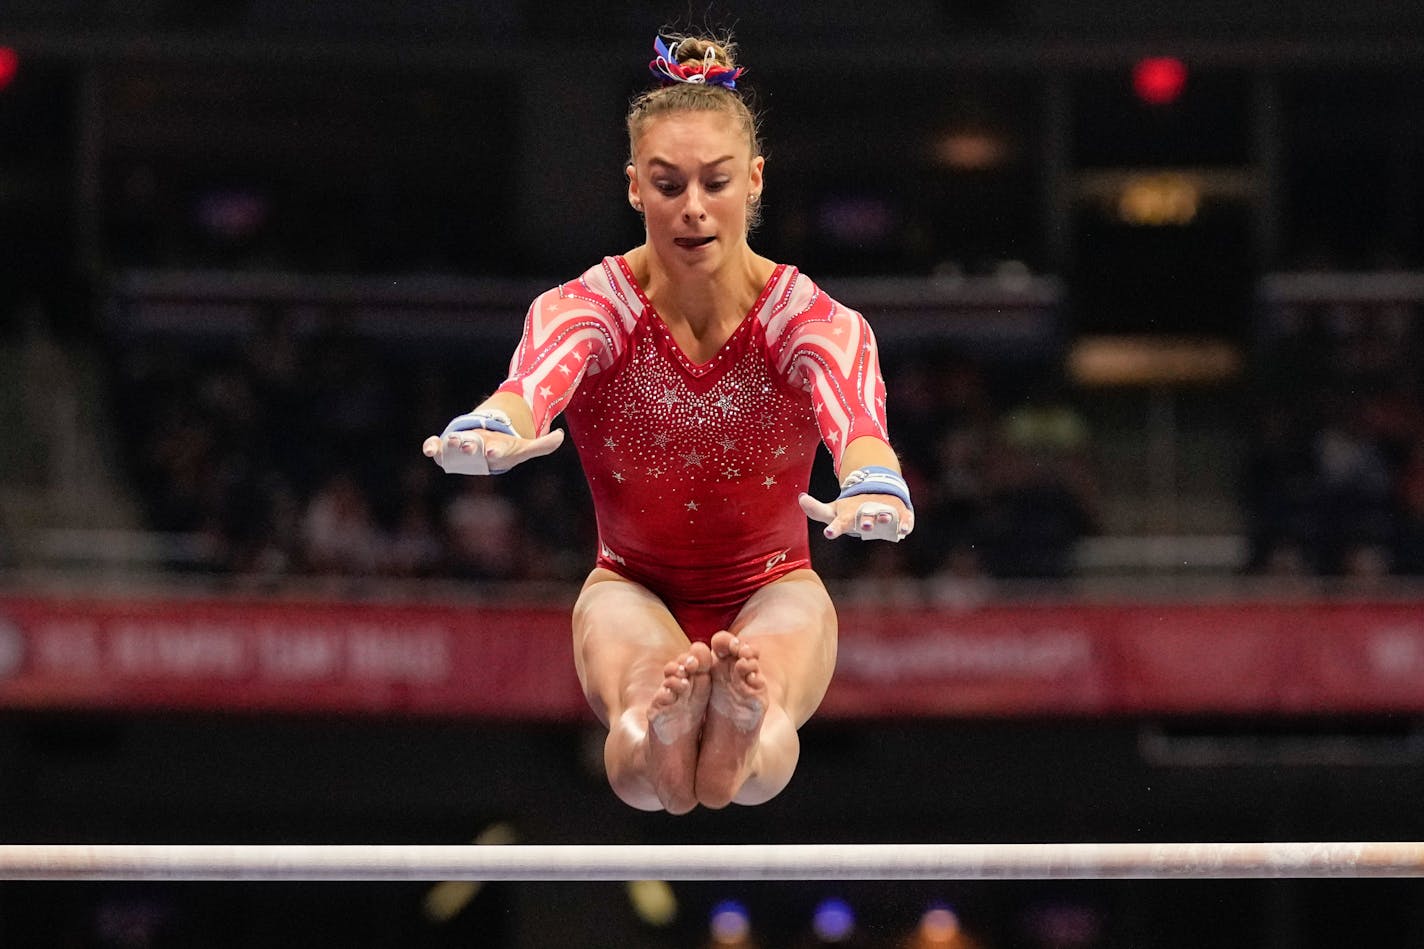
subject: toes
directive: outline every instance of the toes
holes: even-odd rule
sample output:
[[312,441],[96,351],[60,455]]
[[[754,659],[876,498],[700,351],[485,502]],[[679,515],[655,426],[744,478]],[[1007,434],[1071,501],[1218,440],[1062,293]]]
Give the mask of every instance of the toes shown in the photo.
[[691,684],[686,678],[667,677],[652,698],[653,706],[668,706],[674,704],[689,691]]
[[714,663],[714,658],[712,652],[705,643],[693,643],[690,651],[669,662],[664,669],[665,677],[687,678],[699,673],[708,671]]
[[705,644],[695,643],[689,651],[667,662],[663,669],[663,681],[651,700],[651,706],[661,712],[691,699],[695,704],[698,700],[698,683],[709,683],[708,673],[714,666],[713,655]]
[[722,660],[734,658],[740,659],[755,656],[756,652],[754,648],[729,632],[719,632],[712,637],[711,644],[711,649],[716,658]]
[[695,667],[689,670],[695,672],[709,670],[713,664],[714,658],[712,650],[706,643],[696,642],[691,645],[688,656],[695,661]]
[[719,631],[713,635],[710,641],[710,649],[716,658],[723,659],[729,657],[737,647],[738,641],[734,635],[726,631]]

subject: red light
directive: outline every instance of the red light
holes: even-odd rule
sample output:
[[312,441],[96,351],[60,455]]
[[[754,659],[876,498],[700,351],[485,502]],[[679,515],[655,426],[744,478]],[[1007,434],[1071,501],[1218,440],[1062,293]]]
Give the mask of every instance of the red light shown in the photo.
[[1134,65],[1132,79],[1134,91],[1143,102],[1152,105],[1166,105],[1175,101],[1184,89],[1187,78],[1187,66],[1180,60],[1173,57],[1154,57],[1141,60]]
[[14,49],[0,46],[0,92],[7,88],[18,72],[19,62],[19,55]]

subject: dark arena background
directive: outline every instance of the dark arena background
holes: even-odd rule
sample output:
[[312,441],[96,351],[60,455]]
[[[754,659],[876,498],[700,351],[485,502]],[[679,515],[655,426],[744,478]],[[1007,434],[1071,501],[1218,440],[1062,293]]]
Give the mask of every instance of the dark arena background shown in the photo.
[[[647,3],[181,0],[6,0],[0,8],[0,843],[651,843],[1421,840],[1424,835],[1424,7],[1414,0],[1134,3],[1121,0],[722,4],[705,9]],[[768,805],[670,818],[620,805],[602,778],[599,730],[573,677],[567,610],[595,551],[588,493],[569,446],[502,479],[446,477],[419,453],[421,441],[498,384],[532,296],[642,237],[624,194],[624,112],[664,24],[734,26],[765,127],[767,197],[755,249],[800,266],[874,325],[887,377],[891,431],[915,493],[920,526],[903,545],[812,542],[841,611],[841,663],[789,789]],[[0,945],[7,947],[894,947],[898,949],[1321,949],[1424,946],[1424,888],[1415,880],[945,882],[941,883],[0,883]],[[813,493],[835,493],[825,458]]]

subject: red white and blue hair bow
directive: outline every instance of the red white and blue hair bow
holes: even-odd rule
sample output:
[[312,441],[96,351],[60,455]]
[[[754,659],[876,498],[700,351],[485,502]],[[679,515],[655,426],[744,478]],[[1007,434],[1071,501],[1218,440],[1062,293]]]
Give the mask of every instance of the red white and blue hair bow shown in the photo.
[[675,56],[678,43],[674,43],[670,48],[660,36],[655,38],[655,50],[658,55],[649,65],[651,72],[666,82],[675,82],[695,84],[718,85],[735,91],[737,79],[745,72],[742,67],[732,68],[716,63],[716,51],[709,46],[702,61],[678,63]]

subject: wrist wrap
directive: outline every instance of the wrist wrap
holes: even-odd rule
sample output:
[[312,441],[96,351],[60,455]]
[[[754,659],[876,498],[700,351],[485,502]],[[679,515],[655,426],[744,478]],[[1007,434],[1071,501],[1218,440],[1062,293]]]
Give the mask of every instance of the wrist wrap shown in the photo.
[[866,466],[851,472],[842,484],[838,500],[864,494],[882,494],[897,497],[909,508],[913,510],[907,482],[901,474],[887,467],[881,466]]

